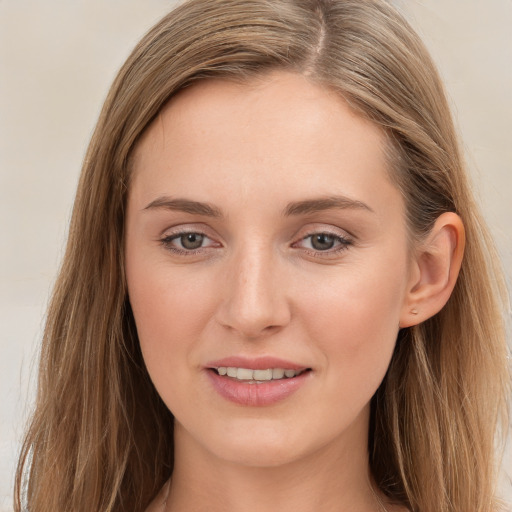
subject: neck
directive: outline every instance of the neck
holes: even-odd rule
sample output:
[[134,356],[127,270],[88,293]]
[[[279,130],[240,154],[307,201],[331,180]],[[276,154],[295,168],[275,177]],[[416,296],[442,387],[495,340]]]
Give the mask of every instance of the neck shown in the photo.
[[222,459],[208,451],[193,440],[183,427],[177,424],[175,430],[175,464],[165,512],[183,512],[193,510],[207,510],[211,512],[236,512],[249,509],[263,512],[279,510],[293,510],[297,512],[338,512],[343,511],[374,512],[382,510],[370,483],[368,464],[367,441],[367,429],[353,428],[355,435],[349,435],[304,455],[297,459],[270,466],[242,464]]

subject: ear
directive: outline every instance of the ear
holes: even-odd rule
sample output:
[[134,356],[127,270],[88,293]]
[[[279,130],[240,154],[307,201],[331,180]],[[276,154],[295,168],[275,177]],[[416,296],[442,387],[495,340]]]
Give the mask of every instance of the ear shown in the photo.
[[465,233],[462,221],[457,214],[450,212],[441,215],[436,221],[430,233],[417,249],[412,262],[409,284],[400,317],[400,327],[407,327],[418,324],[438,313],[444,306],[448,300],[454,288],[460,269],[464,252],[465,238]]

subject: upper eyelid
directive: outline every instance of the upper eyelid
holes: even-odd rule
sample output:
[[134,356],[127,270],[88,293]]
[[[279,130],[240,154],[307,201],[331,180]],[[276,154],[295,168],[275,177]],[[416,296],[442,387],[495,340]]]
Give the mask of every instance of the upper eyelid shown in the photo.
[[320,235],[322,234],[338,239],[347,241],[353,239],[350,236],[329,231],[324,230],[322,231],[317,231],[311,232],[300,237],[299,241],[316,235]]
[[311,226],[305,226],[296,232],[295,238],[298,240],[317,234],[323,233],[338,237],[340,238],[354,240],[355,236],[350,232],[345,229],[340,228],[336,226],[323,224],[315,224]]
[[204,236],[209,237],[207,233],[205,231],[196,229],[180,229],[173,231],[165,230],[163,234],[162,233],[162,238],[164,238],[179,237],[180,235],[193,234],[198,234]]
[[[196,255],[212,249],[217,249],[222,246],[211,237],[196,230],[194,231],[179,231],[162,236],[158,241],[165,249],[176,255],[187,256]],[[210,241],[210,244],[193,249],[182,248],[174,246],[175,241],[179,240],[183,236],[191,233],[199,235]]]
[[214,235],[211,229],[209,229],[203,225],[197,224],[180,224],[173,226],[168,227],[161,232],[160,238],[165,238],[181,234],[194,233],[200,234],[212,238]]
[[[354,242],[355,238],[350,232],[337,226],[323,224],[317,223],[319,224],[302,226],[292,237],[292,245],[299,242],[304,239],[314,235],[323,233],[347,241]],[[168,227],[162,231],[159,240],[161,240],[179,237],[181,234],[196,233],[223,244],[224,242],[217,232],[201,224],[190,223],[192,224],[179,224],[175,226]]]
[[[351,237],[336,234],[325,231],[316,231],[318,232],[311,233],[301,237],[295,242],[291,245],[295,245],[315,235],[321,234],[325,234],[334,238],[338,240],[342,246],[346,247],[349,245],[353,245],[353,241]],[[324,253],[330,252],[327,250],[319,252],[326,252]]]
[[[353,246],[356,240],[352,234],[346,230],[334,225],[318,223],[314,223],[302,227],[295,235],[291,246],[309,253],[316,256],[326,258],[333,257],[342,251],[346,250],[351,246]],[[325,234],[334,238],[337,239],[338,244],[332,248],[324,251],[306,247],[298,247],[298,244],[311,237],[320,234]]]
[[213,237],[202,231],[196,230],[178,230],[180,231],[173,232],[166,234],[164,233],[159,239],[160,241],[165,242],[178,239],[182,236],[190,234],[196,234],[201,236],[215,243],[219,243]]

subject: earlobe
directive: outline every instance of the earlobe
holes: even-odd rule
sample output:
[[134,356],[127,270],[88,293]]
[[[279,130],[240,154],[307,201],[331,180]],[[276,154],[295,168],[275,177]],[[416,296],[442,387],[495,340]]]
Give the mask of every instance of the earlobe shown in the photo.
[[439,312],[447,302],[454,288],[460,269],[464,252],[465,238],[464,226],[459,216],[452,212],[447,212],[438,217],[432,229],[426,238],[417,249],[413,263],[414,267],[400,317],[400,327],[407,327],[419,324]]

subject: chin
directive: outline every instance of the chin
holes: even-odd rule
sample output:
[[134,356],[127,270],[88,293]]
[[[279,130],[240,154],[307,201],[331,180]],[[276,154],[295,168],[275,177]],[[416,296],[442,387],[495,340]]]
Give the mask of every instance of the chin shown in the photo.
[[[275,467],[284,465],[299,459],[311,450],[303,428],[296,424],[292,426],[288,423],[253,416],[252,418],[232,418],[227,422],[214,420],[193,425],[176,421],[174,432],[176,448],[180,446],[180,452],[184,458],[193,459],[197,457],[201,459],[207,458],[215,464],[222,463],[232,464],[249,467]],[[207,428],[203,428],[207,422]]]
[[228,426],[224,425],[219,426],[218,430],[212,429],[207,437],[202,437],[203,446],[217,458],[232,464],[257,468],[267,468],[283,466],[306,458],[323,449],[329,444],[331,432],[326,432],[327,435],[323,435],[317,430],[313,436],[309,425],[300,425],[300,421],[284,423],[255,418],[249,421],[233,422]]
[[289,443],[284,440],[280,443],[256,442],[250,446],[244,445],[234,445],[229,449],[218,455],[228,462],[237,465],[256,468],[265,468],[280,467],[294,462],[304,457],[307,453],[302,453],[299,447],[291,447]]

